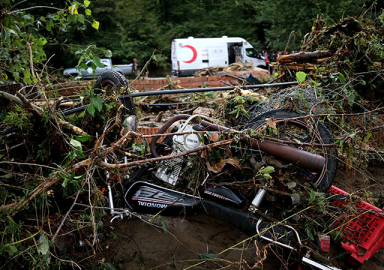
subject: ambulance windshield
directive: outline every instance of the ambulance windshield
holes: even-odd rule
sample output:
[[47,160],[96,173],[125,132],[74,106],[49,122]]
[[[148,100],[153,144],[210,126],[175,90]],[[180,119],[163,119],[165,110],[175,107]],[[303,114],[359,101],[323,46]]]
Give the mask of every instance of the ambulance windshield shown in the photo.
[[258,54],[254,48],[246,48],[246,55],[249,57],[253,58],[257,58]]

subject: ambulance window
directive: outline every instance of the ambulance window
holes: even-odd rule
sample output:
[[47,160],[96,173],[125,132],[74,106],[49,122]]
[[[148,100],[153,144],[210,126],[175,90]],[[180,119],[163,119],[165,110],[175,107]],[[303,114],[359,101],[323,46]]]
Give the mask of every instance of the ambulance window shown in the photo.
[[253,58],[257,58],[257,53],[255,49],[253,48],[246,48],[246,55],[249,57]]

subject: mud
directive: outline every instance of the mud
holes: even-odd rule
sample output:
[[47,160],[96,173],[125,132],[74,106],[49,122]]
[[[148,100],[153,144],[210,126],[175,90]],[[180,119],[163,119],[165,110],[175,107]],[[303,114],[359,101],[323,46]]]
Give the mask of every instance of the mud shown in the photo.
[[[105,217],[105,224],[104,228],[106,240],[100,244],[96,259],[95,264],[108,263],[113,264],[116,269],[252,269],[289,269],[300,269],[295,265],[287,265],[283,263],[284,259],[289,257],[293,259],[295,255],[289,251],[269,245],[258,238],[251,238],[242,232],[223,222],[200,213],[199,215],[184,217],[165,217],[152,223],[146,222],[151,216],[142,214],[142,220],[135,218],[127,219],[109,224],[109,217]],[[382,166],[372,166],[369,170],[370,181],[357,173],[345,172],[341,170],[334,184],[350,193],[361,191],[364,187],[376,201],[372,202],[378,207],[383,208],[384,180],[384,170]],[[348,257],[341,248],[335,245],[328,256],[333,264],[341,269],[352,269],[345,263]],[[384,269],[384,250],[382,250],[358,269],[365,270],[375,270]],[[203,262],[200,258],[203,254],[217,258]],[[276,256],[275,252],[284,253],[284,257]],[[303,267],[302,269],[312,269]]]

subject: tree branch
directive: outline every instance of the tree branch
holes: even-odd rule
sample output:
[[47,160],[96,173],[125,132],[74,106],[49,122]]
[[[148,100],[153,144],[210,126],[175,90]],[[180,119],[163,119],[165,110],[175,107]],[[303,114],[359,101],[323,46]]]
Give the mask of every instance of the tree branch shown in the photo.
[[[2,205],[0,208],[0,212],[11,211],[13,215],[22,210],[25,206],[50,187],[61,179],[60,176],[60,172],[56,171],[52,177],[48,179],[43,182],[37,187],[26,197],[17,202],[6,205]],[[92,159],[87,159],[85,160],[77,163],[66,170],[66,173],[71,173],[77,170],[86,166],[88,166],[92,163]]]
[[64,9],[54,7],[46,6],[33,6],[35,7],[30,7],[22,9],[11,11],[13,12],[8,12],[5,14],[10,15],[16,13],[25,11],[33,9],[42,8],[51,9],[60,11]]

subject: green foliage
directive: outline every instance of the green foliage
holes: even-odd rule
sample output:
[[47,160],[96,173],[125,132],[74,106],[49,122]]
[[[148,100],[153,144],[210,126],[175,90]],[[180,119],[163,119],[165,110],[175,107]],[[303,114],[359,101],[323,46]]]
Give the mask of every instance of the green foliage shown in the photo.
[[261,175],[265,180],[269,180],[273,178],[271,177],[273,176],[269,175],[275,171],[274,167],[270,166],[265,166],[267,167],[263,167],[258,171],[257,175]]
[[365,1],[361,0],[344,0],[335,2],[326,0],[294,1],[277,0],[272,3],[267,0],[259,0],[254,6],[257,12],[256,21],[262,24],[265,36],[266,46],[274,50],[284,50],[287,44],[291,32],[295,31],[289,43],[288,50],[298,50],[305,34],[310,32],[312,27],[316,27],[313,23],[318,16],[323,16],[323,20],[326,26],[332,25],[343,17],[356,15]]
[[247,111],[244,106],[246,102],[245,98],[244,98],[241,96],[236,96],[233,100],[235,105],[233,111],[230,112],[230,114],[236,114],[235,118],[237,118],[242,115],[244,115],[248,117],[249,115]]
[[313,241],[315,240],[316,230],[311,223],[311,226],[307,226],[305,227],[305,231],[308,237]]
[[220,254],[206,253],[202,253],[204,254],[199,254],[199,259],[204,260],[214,259],[219,258]]
[[[79,23],[84,25],[86,22],[85,18],[90,16],[93,21],[92,26],[97,29],[98,23],[89,15],[85,15],[79,13],[79,9],[84,11],[89,5],[89,0],[82,4],[76,1],[72,2],[66,1],[67,5],[60,8],[45,6],[44,10],[49,11],[54,13],[49,13],[45,12],[43,16],[35,15],[31,13],[36,8],[26,3],[20,2],[11,0],[1,4],[0,29],[0,83],[7,81],[21,81],[28,85],[37,82],[36,74],[35,73],[38,69],[31,70],[32,65],[38,66],[48,59],[45,52],[45,47],[49,41],[55,41],[55,33],[61,33],[66,32],[71,23]],[[38,73],[39,77],[43,77],[43,75]]]
[[19,129],[23,129],[30,128],[30,115],[25,112],[22,108],[16,105],[15,104],[13,111],[8,112],[8,113],[4,118],[4,122],[9,123],[7,124],[11,127],[18,127]]
[[142,143],[134,143],[132,146],[132,152],[139,155],[144,156],[145,154],[145,145]]
[[104,101],[103,100],[100,96],[92,96],[90,104],[87,107],[87,112],[93,117],[95,114],[95,110],[96,108],[98,112],[101,112],[103,105]]
[[303,72],[299,71],[301,72],[297,72],[296,75],[297,80],[299,84],[304,82],[307,76],[307,74]]
[[49,250],[49,244],[48,240],[44,234],[42,232],[40,235],[38,246],[37,248],[38,252],[44,256],[48,254]]
[[334,230],[330,232],[330,235],[333,241],[336,243],[340,242],[342,238],[342,232],[338,230]]
[[77,191],[82,189],[80,183],[84,175],[76,176],[75,173],[70,174],[72,175],[60,175],[63,180],[62,186],[63,188],[63,197],[66,197],[71,195]]

